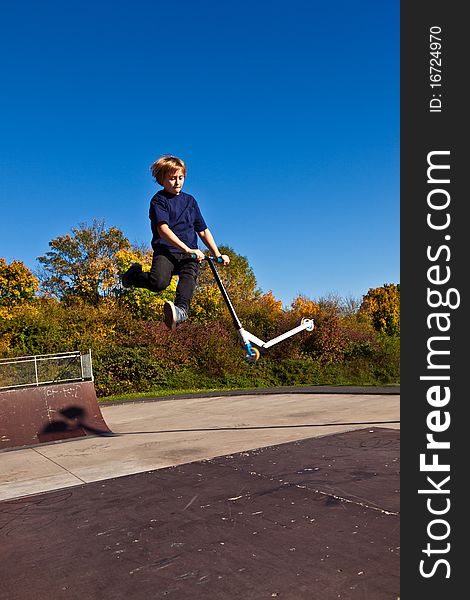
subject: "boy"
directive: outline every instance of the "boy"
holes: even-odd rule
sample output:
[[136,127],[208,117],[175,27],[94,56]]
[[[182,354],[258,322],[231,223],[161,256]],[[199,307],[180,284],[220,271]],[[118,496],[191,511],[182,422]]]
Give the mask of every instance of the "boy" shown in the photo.
[[[179,157],[164,155],[151,165],[150,169],[155,179],[163,188],[151,198],[149,216],[151,222],[153,257],[150,272],[143,272],[140,264],[134,263],[122,277],[122,284],[124,288],[132,287],[145,288],[157,293],[167,288],[173,275],[178,275],[179,279],[176,290],[175,303],[166,300],[164,306],[164,321],[168,328],[173,330],[188,318],[189,307],[194,291],[200,263],[204,258],[204,253],[197,246],[198,235],[213,256],[222,258],[224,266],[230,263],[229,256],[221,254],[209,229],[206,224],[194,197],[181,191],[186,175],[186,165]],[[195,259],[189,255],[196,255]]]

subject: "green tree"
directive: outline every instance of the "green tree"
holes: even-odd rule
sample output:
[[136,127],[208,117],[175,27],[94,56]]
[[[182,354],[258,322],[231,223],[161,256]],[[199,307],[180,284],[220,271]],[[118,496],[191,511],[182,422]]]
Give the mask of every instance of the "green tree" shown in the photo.
[[[217,271],[236,309],[242,304],[259,298],[262,292],[257,286],[256,278],[247,258],[236,253],[231,247],[222,245],[218,247],[222,253],[230,256],[230,264],[226,266],[216,264]],[[202,264],[191,309],[191,317],[200,322],[219,319],[224,312],[225,304],[209,265],[203,262]]]
[[112,294],[117,286],[118,264],[115,256],[119,251],[131,247],[130,242],[118,228],[106,226],[104,221],[95,219],[91,225],[80,223],[78,227],[71,230],[71,234],[60,236],[49,242],[51,250],[37,259],[42,266],[42,271],[39,276],[42,292],[62,300],[70,296],[77,296],[92,304],[97,304],[100,298]]
[[369,316],[376,331],[390,335],[398,335],[400,332],[400,286],[395,284],[384,284],[384,287],[375,288],[371,288],[363,298],[362,303],[360,308],[360,312]]

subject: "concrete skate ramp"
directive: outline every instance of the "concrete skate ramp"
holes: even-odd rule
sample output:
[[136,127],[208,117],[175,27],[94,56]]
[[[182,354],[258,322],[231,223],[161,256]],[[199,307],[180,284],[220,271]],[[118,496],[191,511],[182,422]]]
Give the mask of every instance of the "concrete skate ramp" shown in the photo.
[[6,390],[0,392],[0,449],[12,448],[91,435],[110,435],[111,433],[103,418],[98,404],[93,382],[68,383]]

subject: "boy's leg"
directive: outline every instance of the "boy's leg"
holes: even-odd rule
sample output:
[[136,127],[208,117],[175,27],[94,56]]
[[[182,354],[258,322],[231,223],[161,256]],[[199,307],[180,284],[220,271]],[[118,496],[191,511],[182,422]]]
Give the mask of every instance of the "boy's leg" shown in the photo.
[[176,325],[186,320],[194,291],[199,270],[199,266],[196,260],[190,258],[185,254],[154,254],[151,268],[149,272],[143,272],[139,264],[133,264],[123,277],[123,287],[145,288],[157,293],[167,288],[173,275],[178,275],[175,303],[166,300],[164,307],[164,315],[165,323],[170,329],[174,329]]
[[176,293],[175,303],[166,300],[164,307],[164,317],[165,323],[169,329],[174,330],[178,324],[182,323],[187,319],[190,303],[194,292],[197,276],[199,272],[199,267],[197,262],[193,259],[188,258],[187,255],[180,255],[176,266],[175,273],[179,278]]
[[154,253],[151,268],[149,272],[143,272],[140,264],[134,263],[122,277],[123,287],[133,287],[149,289],[154,292],[158,292],[167,288],[170,283],[175,267],[175,262],[168,256]]
[[172,257],[168,255],[154,253],[151,268],[147,275],[146,288],[154,292],[162,291],[168,287],[175,270],[176,263]]
[[195,289],[197,277],[199,273],[199,265],[195,259],[184,257],[178,264],[175,273],[180,277],[177,285],[176,292],[175,304],[186,312],[187,315],[190,305]]

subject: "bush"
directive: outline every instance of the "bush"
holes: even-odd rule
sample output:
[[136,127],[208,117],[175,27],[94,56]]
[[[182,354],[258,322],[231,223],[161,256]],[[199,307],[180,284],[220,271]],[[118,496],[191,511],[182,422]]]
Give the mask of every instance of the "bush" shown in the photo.
[[316,385],[321,377],[321,364],[309,357],[304,359],[288,359],[272,364],[272,371],[277,385],[283,386],[292,385]]
[[159,390],[246,388],[304,385],[386,384],[399,382],[400,351],[399,336],[376,332],[373,326],[371,316],[363,312],[343,311],[338,303],[330,300],[316,303],[300,298],[291,310],[284,311],[270,294],[257,295],[249,302],[239,301],[239,313],[245,328],[266,341],[297,326],[301,316],[313,316],[315,321],[314,332],[302,332],[265,351],[257,364],[248,364],[240,340],[227,311],[223,306],[223,316],[217,315],[219,304],[213,311],[206,293],[207,304],[194,318],[170,332],[160,320],[135,318],[135,307],[126,307],[121,299],[106,298],[94,307],[73,296],[62,302],[43,298],[31,305],[17,306],[8,319],[0,321],[0,352],[3,357],[92,349],[96,388],[99,396]]
[[97,351],[94,355],[93,366],[97,395],[102,396],[124,394],[134,392],[145,392],[157,388],[168,386],[170,379],[167,371],[146,348],[136,347],[138,348],[122,347],[111,344]]

